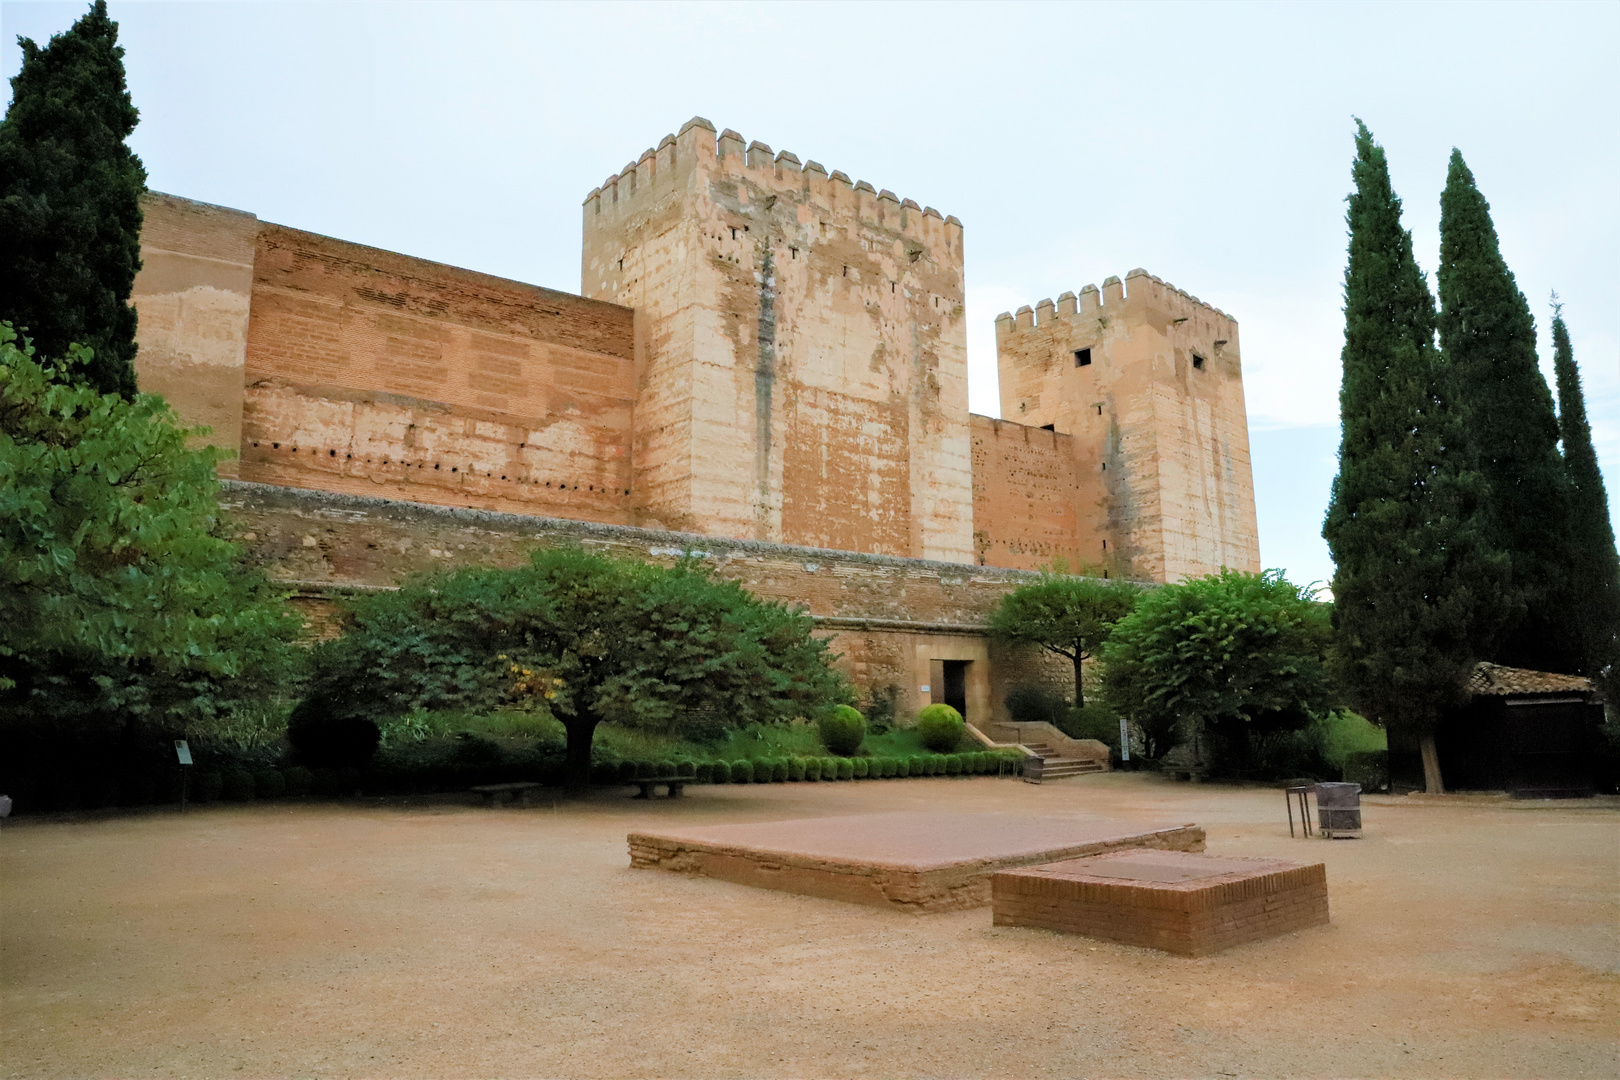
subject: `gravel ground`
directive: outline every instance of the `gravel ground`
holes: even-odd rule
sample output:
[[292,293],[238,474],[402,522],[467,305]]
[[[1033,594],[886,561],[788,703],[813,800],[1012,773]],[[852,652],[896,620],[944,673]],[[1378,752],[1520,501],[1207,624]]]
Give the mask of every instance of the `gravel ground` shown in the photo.
[[[1115,774],[1036,785],[986,778],[694,788],[684,800],[643,802],[601,793],[583,802],[489,811],[450,800],[260,805],[64,820],[9,821],[0,835],[0,1069],[6,1077],[589,1077],[1620,1076],[1620,812],[1602,806],[1420,798],[1367,800],[1364,840],[1290,840],[1280,791],[1175,784],[1151,776]],[[658,826],[935,808],[1203,824],[1211,853],[1326,861],[1333,924],[1196,961],[1044,931],[991,927],[989,909],[923,917],[628,867],[625,833]]]

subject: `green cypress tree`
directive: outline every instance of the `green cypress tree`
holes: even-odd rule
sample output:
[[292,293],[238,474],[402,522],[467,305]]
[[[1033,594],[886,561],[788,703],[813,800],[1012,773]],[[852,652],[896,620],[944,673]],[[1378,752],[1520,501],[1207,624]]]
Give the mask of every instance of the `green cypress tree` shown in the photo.
[[1367,716],[1420,743],[1427,790],[1443,790],[1432,734],[1444,710],[1463,702],[1465,681],[1504,617],[1507,558],[1492,548],[1483,514],[1486,491],[1440,354],[1434,346],[1435,308],[1413,253],[1411,235],[1400,224],[1401,202],[1392,190],[1384,152],[1358,120],[1353,192],[1348,199],[1349,250],[1345,281],[1345,341],[1342,358],[1340,466],[1322,531],[1336,564],[1333,671],[1350,700]]
[[1585,411],[1583,392],[1566,325],[1555,293],[1552,330],[1563,460],[1570,487],[1570,603],[1581,633],[1581,673],[1589,675],[1614,677],[1613,665],[1620,660],[1620,563],[1605,490]]
[[1493,661],[1541,670],[1572,671],[1579,665],[1579,632],[1567,603],[1569,567],[1574,557],[1568,543],[1569,486],[1557,446],[1559,432],[1551,392],[1538,367],[1535,324],[1529,306],[1501,255],[1488,204],[1459,152],[1453,149],[1441,207],[1441,256],[1438,271],[1440,341],[1489,487],[1490,515],[1496,543],[1512,560],[1512,584],[1525,600],[1525,614],[1504,632]]
[[95,356],[79,376],[98,390],[133,397],[136,314],[128,302],[140,262],[141,196],[147,177],[139,158],[124,144],[139,119],[127,88],[116,23],[108,17],[105,0],[98,0],[87,14],[43,48],[21,37],[22,67],[12,81],[13,101],[0,127],[0,306],[0,317],[27,331],[40,355],[67,356],[69,343],[90,346]]

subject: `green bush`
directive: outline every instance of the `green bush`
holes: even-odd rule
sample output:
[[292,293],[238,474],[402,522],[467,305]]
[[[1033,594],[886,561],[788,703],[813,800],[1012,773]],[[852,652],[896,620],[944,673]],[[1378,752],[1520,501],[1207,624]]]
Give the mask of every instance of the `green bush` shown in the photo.
[[715,762],[702,762],[695,765],[693,777],[695,782],[701,784],[710,784],[715,782]]
[[885,758],[880,760],[880,771],[879,775],[883,778],[892,778],[896,775],[897,761],[892,758]]
[[837,774],[838,780],[852,780],[854,777],[854,763],[855,759],[847,758],[836,759]]
[[904,758],[900,758],[893,761],[893,770],[890,775],[897,778],[908,778],[911,774],[911,760]]
[[952,752],[958,746],[965,731],[965,723],[960,713],[950,705],[937,703],[926,706],[920,710],[917,717],[916,729],[924,745],[931,750],[944,753]]
[[258,770],[254,775],[254,786],[257,797],[263,799],[273,799],[282,797],[286,791],[286,780],[281,772],[272,768]]
[[696,778],[697,766],[695,762],[690,760],[682,760],[675,763],[673,775],[686,778]]
[[601,786],[606,786],[616,784],[618,777],[617,763],[607,762],[595,762],[592,767],[591,775],[593,784]]
[[864,758],[851,758],[852,774],[853,778],[860,779],[868,778],[870,774],[870,759]]
[[808,758],[803,760],[804,768],[805,772],[804,779],[808,781],[820,781],[822,778],[822,762],[820,758]]
[[634,771],[633,775],[634,779],[645,779],[657,775],[657,764],[649,760],[642,760],[634,762]]
[[213,769],[194,769],[190,784],[192,800],[201,803],[206,803],[218,800],[223,795],[225,780],[223,773]]
[[244,769],[232,768],[224,771],[222,777],[222,797],[228,801],[248,801],[254,798],[254,779],[252,773]]
[[745,758],[731,762],[731,778],[733,783],[740,784],[753,782],[755,771],[753,763]]
[[866,720],[858,710],[846,705],[839,705],[830,710],[821,720],[819,725],[822,742],[832,753],[846,757],[855,754],[859,749],[866,735]]
[[1094,700],[1081,708],[1067,708],[1057,726],[1067,735],[1076,739],[1092,739],[1102,742],[1117,753],[1119,749],[1119,715],[1104,702]]
[[716,784],[727,784],[732,783],[731,764],[723,760],[717,760],[708,765],[711,772],[712,782]]
[[284,774],[287,796],[300,798],[308,796],[311,792],[313,780],[313,773],[307,768],[300,766],[294,766],[285,770]]
[[1352,751],[1346,756],[1342,771],[1343,781],[1361,785],[1363,792],[1381,792],[1389,789],[1388,751],[1384,750]]
[[789,779],[790,773],[790,769],[788,759],[774,759],[772,766],[772,778],[773,782],[785,782]]
[[754,764],[754,782],[759,783],[770,783],[774,781],[774,774],[775,762],[768,759],[755,759]]
[[822,765],[822,780],[838,780],[839,764],[841,759],[828,757],[821,759]]
[[631,760],[623,760],[615,764],[616,780],[620,783],[627,783],[637,778],[637,763]]
[[1042,686],[1026,684],[1014,688],[1003,698],[1010,718],[1014,723],[1027,723],[1046,722],[1058,726],[1069,707],[1067,702],[1059,695]]
[[794,758],[787,761],[788,771],[787,779],[790,781],[804,781],[806,774],[806,764],[803,758]]

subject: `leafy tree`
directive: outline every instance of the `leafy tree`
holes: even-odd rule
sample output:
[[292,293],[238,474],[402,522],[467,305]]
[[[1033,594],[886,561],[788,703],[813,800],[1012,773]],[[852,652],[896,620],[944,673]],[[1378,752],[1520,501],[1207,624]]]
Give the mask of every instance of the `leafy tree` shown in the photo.
[[1569,548],[1569,484],[1558,450],[1559,429],[1551,393],[1539,369],[1533,316],[1502,256],[1489,209],[1459,151],[1453,150],[1441,203],[1438,325],[1441,347],[1478,456],[1478,466],[1489,487],[1488,518],[1496,546],[1511,558],[1512,588],[1523,595],[1524,615],[1506,628],[1490,660],[1542,670],[1570,671],[1577,660],[1579,632],[1567,602],[1569,565],[1576,556]]
[[1442,711],[1463,701],[1465,682],[1477,660],[1490,655],[1496,633],[1513,609],[1507,590],[1509,557],[1494,548],[1485,515],[1488,486],[1477,464],[1443,359],[1434,346],[1435,310],[1391,186],[1384,152],[1358,120],[1353,192],[1348,199],[1349,252],[1345,280],[1345,342],[1342,353],[1340,462],[1322,532],[1335,562],[1333,619],[1336,631],[1333,659],[1338,681],[1359,711],[1379,723],[1408,730],[1421,741],[1428,790],[1442,790],[1432,733]]
[[213,449],[187,450],[189,435],[158,397],[102,395],[81,382],[77,369],[90,361],[88,350],[75,347],[67,361],[37,360],[32,346],[19,347],[13,327],[0,322],[0,720],[9,741],[49,742],[79,734],[94,742],[131,725],[202,721],[244,695],[263,690],[288,675],[293,656],[286,645],[300,625],[261,576],[243,568],[236,546],[220,536]]
[[1213,736],[1214,750],[1242,772],[1250,760],[1250,733],[1300,729],[1337,703],[1326,670],[1326,655],[1331,637],[1330,609],[1274,571],[1258,574],[1224,570],[1219,574],[1146,592],[1132,613],[1119,621],[1104,648],[1106,698],[1122,714],[1136,721],[1160,748],[1176,734]]
[[1585,411],[1583,391],[1568,332],[1555,293],[1552,329],[1563,458],[1570,488],[1570,607],[1580,631],[1580,669],[1587,675],[1613,677],[1613,666],[1620,660],[1620,564],[1605,489]]
[[384,719],[416,709],[478,708],[513,699],[532,700],[536,686],[567,732],[566,769],[571,787],[588,784],[594,731],[603,721],[673,733],[726,723],[743,725],[817,714],[848,697],[847,687],[831,667],[827,643],[813,637],[809,616],[751,596],[738,584],[716,580],[694,563],[669,569],[562,548],[536,551],[529,566],[513,569],[466,569],[429,578],[392,593],[363,597],[352,606],[349,632],[317,648],[310,702],[335,722],[356,716]]
[[1130,613],[1141,594],[1140,587],[1122,582],[1047,572],[1035,583],[1020,587],[1007,594],[989,619],[992,636],[1009,644],[1033,645],[1070,660],[1073,665],[1076,708],[1085,707],[1082,673],[1083,661],[1097,654],[1116,622]]
[[125,143],[139,119],[127,89],[116,23],[108,17],[104,0],[96,0],[88,13],[43,48],[21,37],[22,66],[12,81],[13,101],[0,127],[0,303],[0,316],[30,336],[42,355],[65,358],[70,344],[87,345],[93,352],[76,373],[99,391],[131,397],[135,394],[136,314],[128,302],[140,263],[141,195],[146,185],[145,169]]

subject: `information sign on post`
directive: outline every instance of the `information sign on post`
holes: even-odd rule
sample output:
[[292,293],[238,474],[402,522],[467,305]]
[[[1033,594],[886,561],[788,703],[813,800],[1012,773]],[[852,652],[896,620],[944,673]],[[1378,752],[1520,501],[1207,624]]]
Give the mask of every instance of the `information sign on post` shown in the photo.
[[1122,762],[1130,762],[1129,734],[1127,720],[1121,716],[1119,722],[1121,750],[1121,758]]
[[177,761],[181,771],[180,802],[179,809],[182,814],[185,809],[189,779],[189,769],[192,765],[193,761],[188,742],[183,739],[176,739],[174,744]]

